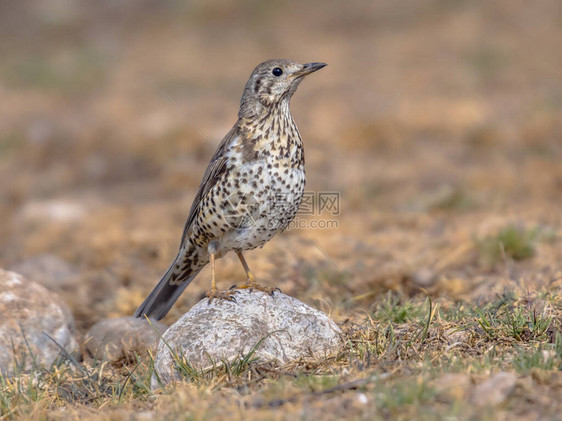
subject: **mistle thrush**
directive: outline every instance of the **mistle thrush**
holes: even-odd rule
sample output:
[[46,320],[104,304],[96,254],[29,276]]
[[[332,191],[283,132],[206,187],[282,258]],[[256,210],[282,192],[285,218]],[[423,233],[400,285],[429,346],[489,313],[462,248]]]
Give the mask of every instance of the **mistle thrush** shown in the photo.
[[305,184],[304,154],[301,137],[289,109],[290,99],[305,76],[325,67],[325,63],[310,63],[302,65],[290,60],[274,59],[260,64],[255,68],[246,84],[241,100],[237,121],[222,141],[210,161],[192,205],[184,229],[178,254],[171,265],[157,285],[135,312],[136,317],[145,316],[159,320],[165,316],[183,291],[207,263],[211,262],[212,286],[206,297],[232,300],[235,290],[218,291],[215,280],[215,260],[232,250],[237,254],[247,274],[247,284],[239,288],[251,288],[273,293],[274,289],[258,285],[250,271],[242,253],[262,246],[278,232],[284,230],[295,216],[303,196]]

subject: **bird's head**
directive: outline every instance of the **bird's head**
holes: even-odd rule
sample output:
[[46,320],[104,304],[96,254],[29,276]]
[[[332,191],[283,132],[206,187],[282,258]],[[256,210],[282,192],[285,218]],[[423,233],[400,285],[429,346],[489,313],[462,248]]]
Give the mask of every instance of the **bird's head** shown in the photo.
[[291,60],[281,59],[272,59],[264,62],[258,65],[252,73],[247,83],[241,100],[240,117],[259,114],[260,109],[268,108],[283,101],[289,101],[298,86],[304,77],[326,66],[326,63],[314,63],[300,64]]

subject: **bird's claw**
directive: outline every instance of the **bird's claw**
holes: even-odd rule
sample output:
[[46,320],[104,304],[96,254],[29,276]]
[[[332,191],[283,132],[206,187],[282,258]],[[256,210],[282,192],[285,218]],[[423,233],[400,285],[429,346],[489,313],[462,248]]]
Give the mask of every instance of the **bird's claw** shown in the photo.
[[281,289],[277,287],[268,287],[260,285],[256,283],[251,283],[244,285],[236,286],[236,288],[241,289],[249,289],[250,292],[253,292],[255,290],[264,292],[271,296],[273,296],[275,292],[277,292],[282,293]]
[[232,296],[240,291],[232,290],[232,288],[226,291],[210,291],[205,295],[208,299],[208,304],[212,304],[211,303],[215,298],[220,300],[224,300],[233,302],[237,302],[234,296]]

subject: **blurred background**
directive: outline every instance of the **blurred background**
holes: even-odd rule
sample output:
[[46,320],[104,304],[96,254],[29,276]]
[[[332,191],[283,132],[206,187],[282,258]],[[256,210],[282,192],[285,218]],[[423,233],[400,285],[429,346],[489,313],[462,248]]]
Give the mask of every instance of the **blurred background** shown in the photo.
[[[216,146],[235,121],[242,89],[254,66],[269,58],[290,58],[300,62],[323,61],[330,65],[305,81],[292,100],[292,111],[305,143],[309,192],[339,192],[340,206],[336,229],[292,229],[246,257],[258,279],[342,318],[369,307],[389,290],[408,296],[423,295],[421,288],[444,300],[479,300],[506,287],[560,289],[562,262],[562,52],[562,4],[555,0],[533,3],[502,0],[483,2],[456,0],[342,3],[337,1],[281,2],[239,1],[109,1],[35,0],[0,4],[0,267],[17,271],[61,294],[74,314],[81,332],[101,318],[131,314],[174,258],[188,210],[203,173]],[[200,298],[210,284],[209,272],[205,270],[184,294],[183,300],[168,317],[171,321]],[[226,256],[219,266],[218,282],[225,288],[244,279],[240,264]],[[316,213],[305,220],[327,218]]]

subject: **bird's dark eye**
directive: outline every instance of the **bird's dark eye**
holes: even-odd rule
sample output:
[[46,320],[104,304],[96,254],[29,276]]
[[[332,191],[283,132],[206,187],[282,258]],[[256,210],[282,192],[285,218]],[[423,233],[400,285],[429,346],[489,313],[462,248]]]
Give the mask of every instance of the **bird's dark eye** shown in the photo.
[[282,69],[278,67],[277,67],[272,70],[272,74],[277,77],[281,76],[283,73]]

